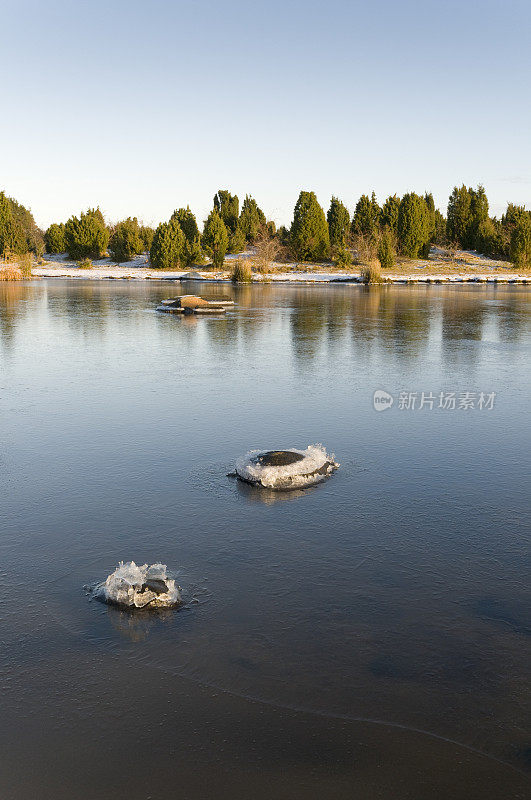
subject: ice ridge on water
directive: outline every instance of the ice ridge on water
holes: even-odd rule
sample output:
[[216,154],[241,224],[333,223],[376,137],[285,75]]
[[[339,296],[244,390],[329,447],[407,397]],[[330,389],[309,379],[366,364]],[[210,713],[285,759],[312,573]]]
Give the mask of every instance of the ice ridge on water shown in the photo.
[[249,483],[262,486],[271,489],[292,489],[304,487],[320,482],[340,466],[335,460],[334,455],[327,454],[326,450],[321,444],[309,445],[305,450],[292,449],[288,450],[262,451],[256,450],[250,451],[236,463],[236,473],[238,477]]

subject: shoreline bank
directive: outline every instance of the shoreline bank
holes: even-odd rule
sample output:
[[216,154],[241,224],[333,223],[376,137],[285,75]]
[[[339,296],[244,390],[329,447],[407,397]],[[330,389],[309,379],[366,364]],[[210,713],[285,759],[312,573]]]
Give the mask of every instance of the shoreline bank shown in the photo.
[[[107,257],[92,261],[88,268],[79,266],[77,262],[64,255],[47,255],[32,267],[32,278],[59,278],[93,280],[142,280],[169,281],[194,280],[215,283],[230,283],[233,267],[243,260],[253,267],[255,254],[252,248],[240,254],[227,256],[222,269],[215,269],[210,263],[186,269],[162,270],[151,268],[147,252],[137,256],[130,261],[117,263]],[[409,259],[398,257],[393,267],[380,270],[383,284],[507,283],[528,284],[531,279],[531,271],[519,270],[509,262],[497,261],[473,251],[458,250],[450,257],[440,248],[433,247],[427,259]],[[355,284],[364,283],[361,277],[362,265],[357,264],[346,268],[339,268],[329,262],[302,263],[298,262],[278,262],[272,261],[268,272],[252,271],[252,282],[258,284],[312,284],[334,283]]]
[[[232,283],[229,272],[217,273],[198,271],[191,275],[187,272],[166,272],[154,270],[130,270],[120,267],[108,269],[99,267],[92,269],[35,267],[32,272],[33,278],[53,278],[87,280],[119,280],[180,282],[184,280],[211,283]],[[430,272],[426,274],[390,273],[382,272],[382,285],[391,284],[460,284],[464,283],[485,284],[520,284],[525,285],[531,282],[531,275],[508,273],[503,274],[467,273],[462,274]],[[342,284],[359,285],[364,283],[359,272],[330,272],[326,273],[298,271],[297,272],[273,273],[263,275],[257,274],[253,276],[252,284]]]
[[[531,272],[516,269],[510,262],[497,261],[473,251],[456,251],[451,258],[440,248],[433,247],[428,259],[412,259],[398,258],[394,266],[381,272],[383,283],[394,284],[507,283],[527,284],[531,279]],[[105,280],[137,280],[180,281],[184,279],[216,283],[230,283],[232,269],[242,259],[253,266],[254,250],[250,249],[238,255],[228,255],[222,269],[216,270],[210,265],[206,265],[177,270],[159,270],[151,267],[147,253],[137,256],[129,262],[116,263],[107,258],[95,260],[90,268],[80,268],[76,262],[63,255],[47,255],[42,263],[33,267],[32,275],[38,278],[63,278]],[[253,272],[253,284],[317,284],[330,283],[361,284],[361,264],[339,269],[329,262],[315,263],[292,263],[271,262],[271,271],[265,273]]]

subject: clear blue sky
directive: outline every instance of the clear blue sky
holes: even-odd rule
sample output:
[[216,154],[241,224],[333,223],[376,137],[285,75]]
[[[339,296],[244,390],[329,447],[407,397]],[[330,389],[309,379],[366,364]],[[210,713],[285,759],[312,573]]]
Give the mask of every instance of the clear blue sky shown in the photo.
[[444,208],[454,183],[485,184],[493,213],[500,213],[509,199],[531,207],[531,0],[286,0],[263,3],[241,0],[183,2],[179,0],[52,0],[0,0],[1,61],[0,187],[32,209],[42,227],[97,204],[113,222],[131,214],[153,224],[169,217],[174,208],[188,204],[202,221],[218,188],[228,188],[243,198],[248,191],[276,223],[289,223],[299,189],[313,189],[326,209],[334,193],[352,210],[360,194],[375,190],[380,201],[393,192],[433,190],[437,205]]

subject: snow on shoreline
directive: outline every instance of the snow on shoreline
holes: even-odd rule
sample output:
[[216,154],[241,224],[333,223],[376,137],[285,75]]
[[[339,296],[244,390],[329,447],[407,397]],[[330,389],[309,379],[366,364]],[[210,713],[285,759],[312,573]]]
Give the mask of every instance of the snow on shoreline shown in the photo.
[[[186,272],[167,272],[137,269],[133,270],[119,267],[111,268],[96,267],[92,269],[35,267],[32,271],[33,276],[39,278],[57,278],[83,280],[97,280],[178,281],[185,276]],[[394,284],[409,283],[527,283],[531,280],[530,276],[516,274],[511,272],[500,274],[470,273],[440,273],[430,271],[429,273],[415,274],[407,273],[385,274],[385,282]],[[326,284],[362,284],[360,273],[309,272],[301,271],[297,272],[273,273],[265,276],[257,275],[253,277],[253,284],[291,283]],[[232,283],[227,273],[215,273],[210,272],[199,272],[199,277],[191,278],[199,282],[220,283]]]
[[[109,280],[160,280],[177,281],[189,274],[190,270],[164,271],[150,268],[148,257],[145,253],[128,262],[117,264],[109,259],[94,260],[91,269],[79,268],[75,262],[62,255],[46,256],[45,263],[40,266],[33,266],[32,276],[44,278],[63,278]],[[384,272],[383,277],[391,283],[466,282],[495,282],[528,283],[529,277],[502,269],[502,263],[475,254],[463,251],[460,261],[467,262],[462,272],[439,272],[438,267],[446,266],[439,262],[421,261],[408,267],[407,271]],[[327,265],[310,266],[294,264],[274,264],[276,271],[266,275],[254,274],[253,283],[360,283],[360,270],[355,268],[350,271],[337,271]],[[218,271],[198,268],[193,270],[195,280],[214,282],[230,282],[230,275],[227,269]],[[226,263],[229,269],[234,258],[228,256]]]

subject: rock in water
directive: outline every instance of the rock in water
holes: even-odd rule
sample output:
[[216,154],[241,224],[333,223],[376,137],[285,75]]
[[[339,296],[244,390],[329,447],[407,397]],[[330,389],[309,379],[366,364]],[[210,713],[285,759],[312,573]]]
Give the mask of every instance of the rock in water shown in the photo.
[[229,300],[208,300],[199,296],[193,295],[184,295],[176,297],[162,300],[157,308],[158,311],[162,311],[168,313],[200,314],[215,313],[225,313],[228,307],[234,306],[234,302]]
[[203,306],[207,306],[209,305],[208,301],[198,296],[190,295],[184,295],[177,299],[178,303],[182,308],[192,308],[192,309]]
[[167,584],[164,580],[160,579],[148,579],[142,586],[141,591],[144,591],[148,590],[153,592],[158,595],[168,592],[168,588]]
[[262,466],[285,466],[294,464],[304,459],[302,453],[294,451],[264,451],[253,458],[254,462]]
[[184,280],[202,280],[202,277],[199,272],[195,271],[188,271],[190,272],[184,274],[184,275],[180,276],[179,280],[183,281]]
[[170,607],[178,605],[181,601],[181,593],[180,588],[173,579],[168,578],[166,565],[157,563],[150,566],[146,564],[139,566],[132,562],[120,562],[116,570],[108,576],[106,580],[99,588],[99,593],[104,600],[109,603],[132,608],[157,607]]
[[285,490],[301,488],[320,482],[340,466],[335,460],[333,455],[328,455],[322,445],[311,445],[305,450],[297,450],[251,451],[236,463],[236,475],[242,480],[249,483],[271,489]]

